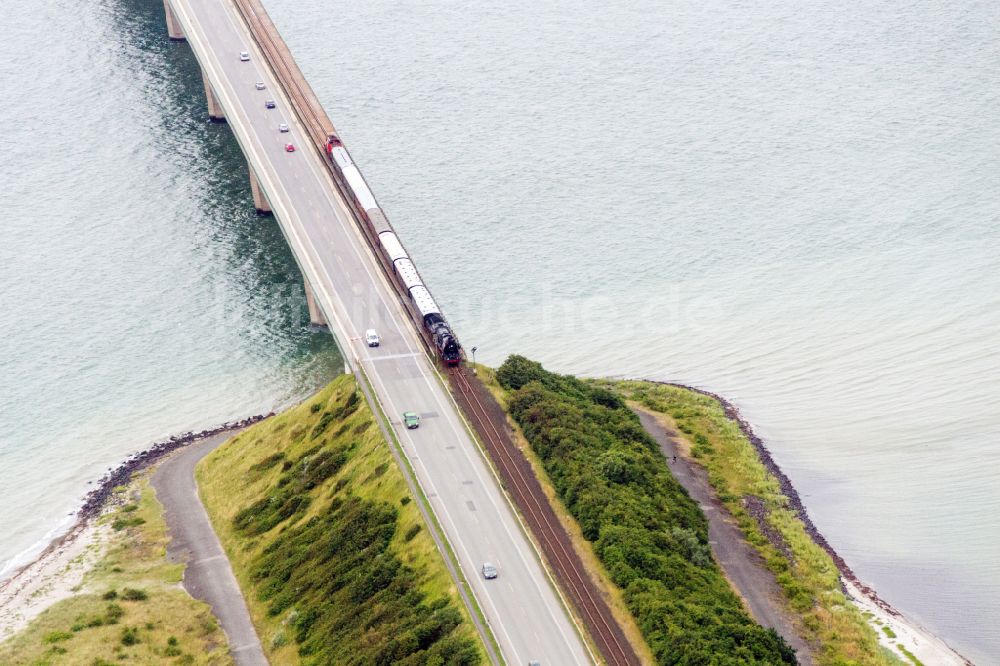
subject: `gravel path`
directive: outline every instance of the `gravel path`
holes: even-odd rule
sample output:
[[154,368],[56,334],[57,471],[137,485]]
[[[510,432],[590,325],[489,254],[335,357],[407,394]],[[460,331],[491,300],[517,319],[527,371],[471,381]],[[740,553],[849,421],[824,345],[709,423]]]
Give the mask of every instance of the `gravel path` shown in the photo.
[[238,666],[267,666],[267,662],[240,589],[224,552],[199,497],[194,476],[194,468],[198,461],[235,433],[225,432],[191,444],[160,464],[151,481],[164,508],[168,529],[171,539],[167,554],[170,561],[186,563],[183,586],[192,596],[208,603],[227,636],[231,653]]
[[744,601],[754,619],[765,627],[773,628],[796,650],[799,663],[805,666],[813,665],[812,652],[809,645],[797,631],[785,608],[782,592],[773,575],[766,567],[761,557],[743,537],[742,532],[710,486],[705,469],[684,457],[677,443],[677,433],[665,427],[653,413],[640,409],[634,409],[645,428],[656,440],[674,476],[703,510],[709,522],[709,538],[713,553],[727,577]]

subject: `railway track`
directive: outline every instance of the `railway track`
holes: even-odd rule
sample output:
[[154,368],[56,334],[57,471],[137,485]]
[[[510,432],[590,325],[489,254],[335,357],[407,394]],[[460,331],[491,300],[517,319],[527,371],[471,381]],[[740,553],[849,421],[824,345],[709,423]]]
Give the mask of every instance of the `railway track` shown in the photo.
[[452,382],[468,406],[466,410],[480,435],[484,438],[493,459],[533,533],[549,560],[562,586],[568,593],[607,663],[614,666],[632,666],[641,663],[611,613],[609,608],[584,570],[582,562],[570,544],[569,539],[532,472],[525,469],[527,462],[515,449],[513,441],[496,426],[496,414],[492,415],[467,377],[462,367],[451,369]]
[[325,113],[319,110],[319,105],[311,88],[306,92],[304,77],[297,67],[291,67],[292,58],[286,44],[279,38],[275,38],[277,31],[266,12],[257,0],[233,0],[236,6],[251,29],[257,43],[264,53],[269,64],[281,82],[283,88],[290,98],[297,114],[305,125],[316,148],[323,153],[327,135],[336,130]]
[[[509,436],[505,437],[495,423],[498,418],[505,424],[502,412],[492,416],[460,367],[452,369],[450,375],[456,396],[464,398],[465,408],[480,435],[486,442],[494,460],[536,539],[548,558],[563,589],[567,591],[607,664],[614,666],[639,666],[640,662],[611,613],[589,578],[532,471],[524,469],[528,462],[519,454]],[[289,98],[296,114],[305,126],[310,138],[337,182],[337,175],[326,159],[325,147],[328,134],[337,132],[297,67],[293,68],[291,55],[259,0],[234,0],[235,5],[250,28],[257,43]],[[417,329],[432,355],[435,351],[419,323]],[[365,226],[360,224],[370,245],[372,241]],[[396,284],[390,273],[390,283]]]

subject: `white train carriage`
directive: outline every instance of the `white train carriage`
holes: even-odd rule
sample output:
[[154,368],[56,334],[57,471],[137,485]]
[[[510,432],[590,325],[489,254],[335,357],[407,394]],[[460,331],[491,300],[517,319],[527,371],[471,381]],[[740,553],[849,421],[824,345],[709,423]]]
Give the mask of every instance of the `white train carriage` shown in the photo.
[[329,153],[335,165],[342,171],[346,168],[353,165],[352,161],[349,154],[345,148],[339,146],[330,149]]
[[427,289],[423,286],[417,286],[410,289],[410,295],[414,305],[420,313],[423,318],[433,314],[440,314],[440,310]]
[[356,166],[352,164],[340,170],[344,179],[352,191],[359,206],[366,213],[371,209],[377,209],[378,205],[374,197]]
[[385,232],[379,235],[379,239],[380,245],[386,257],[393,263],[398,260],[404,258],[409,259],[408,255],[395,234],[391,232]]
[[415,267],[376,201],[360,172],[336,135],[329,134],[326,149],[335,168],[353,197],[364,218],[378,237],[380,250],[389,261],[408,293],[412,303],[422,317],[424,329],[430,334],[443,362],[450,366],[459,365],[462,357],[461,347],[436,303],[424,285]]
[[392,233],[392,227],[388,221],[384,213],[380,208],[378,208],[367,211],[370,223],[376,235],[380,235],[387,232]]
[[394,262],[394,268],[407,290],[410,290],[416,287],[423,287],[422,281],[412,261],[408,258],[401,258]]

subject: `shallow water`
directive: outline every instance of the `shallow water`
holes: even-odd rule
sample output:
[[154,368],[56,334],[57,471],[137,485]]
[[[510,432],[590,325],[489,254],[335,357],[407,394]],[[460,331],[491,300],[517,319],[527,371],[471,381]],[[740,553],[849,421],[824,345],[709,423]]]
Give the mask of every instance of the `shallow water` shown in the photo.
[[1000,663],[1000,302],[1000,85],[1000,5],[978,2],[848,3],[754,2],[505,3],[502,7],[428,0],[392,3],[267,0],[269,10],[468,348],[476,344],[478,360],[497,364],[511,351],[529,354],[557,370],[677,380],[719,391],[744,408],[800,491],[814,520],[865,582],[982,665]]
[[310,331],[296,265],[273,219],[257,219],[250,201],[245,162],[227,127],[206,124],[201,75],[188,47],[166,42],[160,2],[56,3],[22,7],[0,42],[0,87],[5,91],[2,117],[7,130],[0,138],[0,180],[4,185],[6,208],[0,240],[0,479],[0,571],[25,559],[45,534],[62,526],[92,481],[127,455],[169,435],[271,410],[311,391],[343,367],[328,335]]
[[[391,3],[266,0],[269,10],[467,346],[479,346],[478,360],[498,364],[510,352],[528,353],[556,370],[677,380],[721,392],[745,409],[798,489],[817,525],[866,582],[981,665],[1000,661],[1000,332],[1000,166],[999,5],[931,0],[900,6],[861,0],[805,7],[801,2],[632,2],[620,6],[516,1],[495,7],[426,0]],[[6,408],[0,416],[0,487],[5,488],[0,561],[40,538],[106,466],[155,438],[285,404],[321,382],[340,365],[328,337],[308,331],[294,263],[274,223],[253,216],[242,158],[225,127],[205,124],[201,82],[187,47],[166,42],[160,2],[105,2],[24,8],[0,48],[0,82],[7,91],[0,172],[12,195],[0,250],[0,373]]]

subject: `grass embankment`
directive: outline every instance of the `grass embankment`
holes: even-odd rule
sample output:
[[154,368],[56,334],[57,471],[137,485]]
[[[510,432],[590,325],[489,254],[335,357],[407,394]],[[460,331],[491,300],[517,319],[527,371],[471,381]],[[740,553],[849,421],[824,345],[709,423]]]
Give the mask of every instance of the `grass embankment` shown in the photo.
[[542,463],[560,499],[575,519],[614,583],[621,588],[625,600],[658,664],[795,664],[794,653],[773,630],[761,628],[748,616],[711,555],[705,516],[670,474],[657,446],[619,396],[605,388],[570,377],[547,372],[538,364],[516,356],[509,358],[495,373],[500,384],[509,392],[507,406]]
[[[723,502],[735,518],[749,541],[761,554],[784,591],[790,607],[802,620],[809,639],[821,646],[816,656],[820,664],[836,665],[853,664],[875,665],[900,663],[879,645],[877,636],[859,609],[846,598],[841,590],[839,571],[827,553],[814,542],[782,493],[778,482],[762,464],[754,447],[734,421],[728,418],[722,405],[715,399],[687,389],[645,382],[608,382],[622,395],[664,416],[673,428],[684,434],[690,446],[691,455],[706,468],[710,482]],[[749,505],[760,515],[760,522],[747,510]]]
[[215,528],[232,563],[268,657],[275,666],[286,664],[480,664],[484,651],[439,553],[409,492],[408,487],[351,376],[341,377],[300,406],[243,432],[205,458],[196,470],[200,491]]
[[148,481],[148,476],[142,476],[114,499],[120,506],[100,519],[112,528],[104,554],[85,576],[77,594],[54,604],[22,631],[0,646],[0,665],[84,664],[88,666],[110,666],[114,664],[193,664],[217,665],[232,664],[224,634],[219,628],[207,605],[190,597],[180,586],[184,566],[166,561],[167,532],[162,509]]

